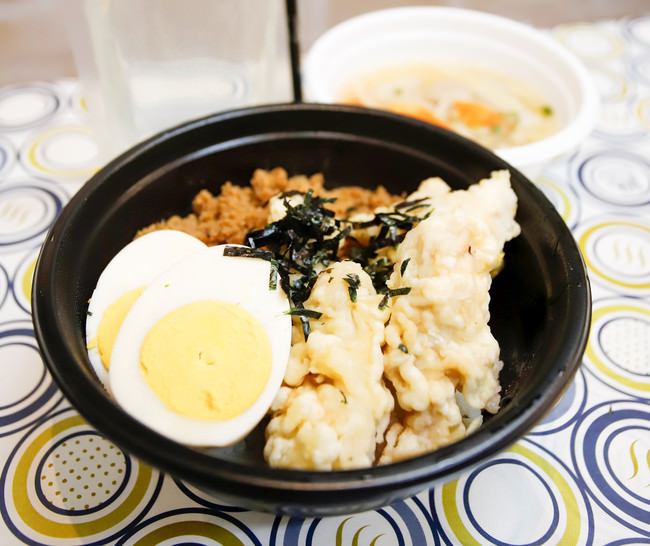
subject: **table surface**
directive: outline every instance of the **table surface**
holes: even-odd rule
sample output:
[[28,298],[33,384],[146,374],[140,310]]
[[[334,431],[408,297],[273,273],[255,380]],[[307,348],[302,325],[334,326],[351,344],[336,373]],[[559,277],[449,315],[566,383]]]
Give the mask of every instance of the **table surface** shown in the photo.
[[49,226],[72,195],[98,167],[97,146],[87,121],[78,83],[74,80],[34,82],[0,88],[0,440],[1,544],[78,544],[353,544],[377,546],[399,544],[650,544],[650,20],[649,16],[601,23],[560,25],[548,32],[579,56],[590,69],[602,97],[601,115],[595,130],[576,152],[549,163],[535,180],[571,228],[588,265],[593,295],[591,335],[581,368],[569,389],[550,414],[521,441],[458,480],[373,512],[321,519],[299,519],[263,514],[217,503],[194,488],[150,468],[121,451],[84,422],[55,386],[39,355],[31,322],[29,294],[34,263]]

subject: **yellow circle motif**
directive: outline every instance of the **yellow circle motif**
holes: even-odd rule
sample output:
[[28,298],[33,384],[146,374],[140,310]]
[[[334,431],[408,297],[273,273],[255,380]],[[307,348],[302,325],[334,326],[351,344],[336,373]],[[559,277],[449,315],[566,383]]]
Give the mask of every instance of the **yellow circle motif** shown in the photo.
[[[94,435],[94,430],[77,414],[63,417],[38,433],[24,449],[16,463],[11,482],[11,497],[16,517],[28,528],[42,536],[49,537],[57,542],[94,536],[124,526],[125,522],[137,515],[138,508],[147,502],[154,480],[152,469],[134,460],[134,479],[129,480],[129,486],[116,501],[89,514],[82,510],[76,515],[74,508],[65,511],[65,516],[49,511],[50,507],[37,503],[32,488],[35,480],[40,481],[39,486],[48,493],[57,490],[63,495],[69,495],[73,486],[82,491],[84,483],[90,484],[81,468],[73,471],[74,459],[82,454],[74,452],[73,442],[61,449],[70,450],[69,461],[61,461],[60,471],[56,474],[49,469],[36,477],[36,467],[42,459],[45,451],[50,447],[57,444],[57,438],[80,432]],[[56,502],[57,506],[64,506],[75,503],[74,498],[66,499],[58,497]],[[102,453],[98,451],[96,457],[102,461]],[[96,485],[98,478],[94,478],[91,484]],[[13,524],[20,525],[17,519]],[[68,470],[72,473],[67,475]]]
[[[650,392],[650,381],[642,381],[626,376],[607,365],[597,352],[593,335],[597,329],[592,326],[592,336],[590,336],[585,353],[590,362],[602,373],[607,377],[626,387],[634,389],[646,393]],[[616,314],[624,313],[627,315],[641,315],[650,319],[650,310],[637,305],[617,303],[610,305],[606,305],[600,308],[596,303],[592,311],[592,325],[597,326],[600,321],[607,317]],[[644,339],[645,343],[649,340]]]
[[536,183],[540,185],[543,189],[547,189],[551,196],[556,198],[557,202],[553,199],[553,204],[564,221],[568,222],[572,212],[572,207],[571,202],[565,190],[548,178],[544,176],[537,178]]
[[626,262],[630,265],[634,263],[647,269],[650,264],[650,228],[636,223],[621,221],[609,221],[597,224],[585,230],[578,239],[578,244],[589,269],[605,280],[615,285],[629,289],[646,290],[650,288],[650,277],[647,273],[640,276],[638,281],[632,277],[616,276],[601,266],[592,254],[590,245],[594,236],[613,229],[624,228],[632,236],[640,234],[643,239],[647,239],[648,245],[640,246],[633,241],[620,238],[613,243],[612,248],[614,262]]
[[646,129],[650,130],[650,97],[645,97],[637,103],[636,111],[637,115],[641,122],[646,128]]
[[587,24],[577,23],[575,24],[567,24],[556,27],[554,34],[557,40],[570,49],[572,52],[585,61],[597,61],[600,66],[605,59],[609,60],[621,57],[624,51],[624,47],[622,41],[614,34],[607,29]]
[[154,546],[159,544],[164,541],[174,539],[176,543],[183,537],[200,537],[212,541],[216,544],[224,546],[244,546],[244,543],[231,532],[223,527],[209,522],[203,521],[190,520],[186,521],[180,521],[164,525],[155,529],[134,542],[134,546]]
[[37,136],[29,146],[27,154],[29,165],[46,174],[67,178],[75,178],[91,176],[98,169],[98,150],[89,127],[71,125],[56,127]]
[[22,293],[27,303],[31,303],[31,296],[32,280],[34,273],[37,259],[35,257],[29,264],[25,270],[23,276],[21,285]]
[[[581,543],[581,509],[576,497],[570,485],[553,463],[540,454],[526,447],[518,442],[505,452],[531,462],[537,469],[543,472],[544,478],[550,480],[559,493],[560,509],[565,512],[565,516],[559,519],[565,522],[563,533],[561,527],[553,533],[553,543],[565,545],[576,545]],[[467,526],[467,516],[461,513],[458,506],[463,506],[463,501],[459,493],[460,479],[443,486],[441,495],[442,505],[446,519],[457,540],[465,546],[482,546],[485,540],[474,533],[471,526]],[[558,532],[562,532],[562,537],[556,536]]]

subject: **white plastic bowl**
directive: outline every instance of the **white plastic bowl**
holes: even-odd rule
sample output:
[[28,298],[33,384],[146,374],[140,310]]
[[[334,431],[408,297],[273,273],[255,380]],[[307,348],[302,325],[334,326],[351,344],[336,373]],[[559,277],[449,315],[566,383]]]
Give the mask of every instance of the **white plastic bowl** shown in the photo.
[[584,65],[572,54],[546,34],[530,26],[501,17],[472,10],[442,7],[402,7],[371,12],[348,20],[332,28],[319,37],[305,57],[303,68],[305,100],[324,103],[335,102],[339,89],[358,73],[398,63],[437,61],[454,59],[480,65],[510,75],[538,89],[549,101],[560,122],[560,131],[544,139],[525,145],[496,149],[495,153],[530,177],[534,177],[545,163],[556,157],[574,150],[593,128],[598,118],[598,93]]

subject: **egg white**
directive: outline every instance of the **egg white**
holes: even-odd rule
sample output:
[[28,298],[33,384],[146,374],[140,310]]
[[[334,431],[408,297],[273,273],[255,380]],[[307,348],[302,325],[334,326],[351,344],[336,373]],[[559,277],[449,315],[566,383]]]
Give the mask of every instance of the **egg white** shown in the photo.
[[94,371],[104,386],[108,388],[108,374],[101,360],[97,345],[92,343],[97,337],[99,325],[107,307],[128,291],[147,285],[162,272],[180,260],[208,247],[190,234],[171,230],[161,230],[144,235],[134,240],[120,250],[111,260],[100,275],[89,302],[86,324],[86,340],[89,345],[88,356]]
[[[109,375],[110,388],[118,403],[131,415],[157,432],[183,444],[201,446],[225,446],[234,443],[250,432],[265,415],[282,383],[285,374],[291,342],[291,317],[285,313],[289,308],[288,298],[281,288],[269,289],[271,269],[269,262],[255,258],[223,256],[223,248],[230,245],[219,245],[191,255],[167,270],[151,282],[134,304],[125,319],[114,344]],[[148,332],[166,314],[183,305],[204,300],[215,300],[238,305],[257,319],[262,325],[271,344],[272,358],[270,377],[261,394],[253,404],[241,414],[227,421],[215,422],[193,419],[174,412],[159,399],[143,377],[140,365],[140,351]]]

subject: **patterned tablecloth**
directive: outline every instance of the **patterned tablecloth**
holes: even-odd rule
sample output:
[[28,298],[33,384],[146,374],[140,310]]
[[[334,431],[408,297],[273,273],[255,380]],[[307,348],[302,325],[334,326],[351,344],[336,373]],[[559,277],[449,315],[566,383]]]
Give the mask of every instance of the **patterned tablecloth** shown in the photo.
[[591,70],[603,101],[598,126],[575,154],[552,161],[535,180],[553,202],[573,232],[588,266],[593,292],[593,328],[583,364],[569,390],[545,420],[516,445],[456,481],[376,511],[324,519],[298,519],[253,512],[216,503],[196,489],[148,467],[123,452],[85,423],[54,385],[39,356],[30,316],[30,283],[40,243],[65,202],[98,166],[97,146],[89,129],[77,81],[40,82],[0,88],[0,510],[0,544],[265,544],[276,545],[311,544],[393,545],[454,544],[650,544],[650,16],[631,20],[561,26],[550,30],[555,38],[577,54]]

